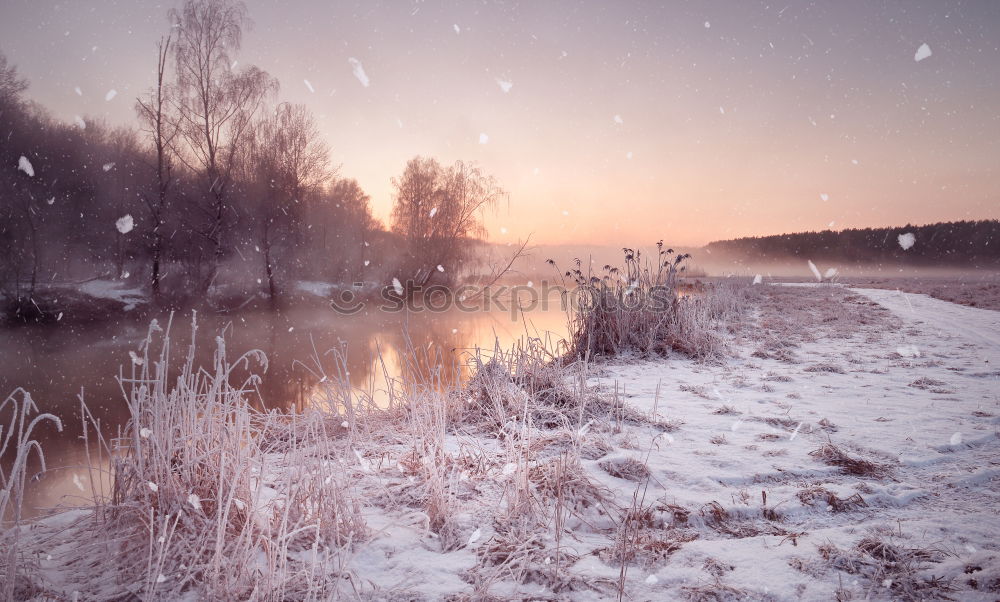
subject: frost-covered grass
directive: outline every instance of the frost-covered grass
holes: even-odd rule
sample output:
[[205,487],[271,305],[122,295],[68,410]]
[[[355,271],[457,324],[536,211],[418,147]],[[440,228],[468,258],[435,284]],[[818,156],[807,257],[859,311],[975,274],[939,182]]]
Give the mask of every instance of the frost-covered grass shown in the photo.
[[643,257],[640,250],[623,249],[624,258],[622,267],[605,265],[598,276],[577,259],[574,267],[564,274],[576,287],[572,293],[575,301],[570,308],[570,346],[572,354],[581,357],[606,357],[629,353],[661,355],[674,351],[702,359],[721,357],[725,352],[725,326],[747,310],[748,281],[737,279],[721,282],[697,294],[679,295],[678,278],[684,273],[687,254],[676,254],[673,249],[665,249],[660,241],[653,259]]

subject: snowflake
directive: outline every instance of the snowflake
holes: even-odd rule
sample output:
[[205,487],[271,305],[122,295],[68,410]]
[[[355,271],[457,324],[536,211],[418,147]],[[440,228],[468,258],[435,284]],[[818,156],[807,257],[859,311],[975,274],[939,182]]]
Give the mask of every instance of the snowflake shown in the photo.
[[29,177],[33,177],[35,173],[33,167],[31,163],[26,157],[22,155],[19,159],[18,164],[18,169],[26,173]]
[[351,57],[347,60],[352,69],[354,75],[364,87],[369,87],[370,81],[360,61],[355,58]]
[[933,55],[931,49],[927,43],[923,43],[917,50],[914,56],[914,61],[919,62]]
[[808,265],[810,269],[818,281],[822,282],[822,277],[818,269],[814,263],[810,260],[808,260]]
[[126,234],[131,231],[134,227],[134,220],[130,214],[127,214],[120,218],[116,222],[116,227],[118,231],[122,234]]
[[472,544],[479,540],[482,534],[481,528],[477,528],[470,536],[468,541],[468,545]]

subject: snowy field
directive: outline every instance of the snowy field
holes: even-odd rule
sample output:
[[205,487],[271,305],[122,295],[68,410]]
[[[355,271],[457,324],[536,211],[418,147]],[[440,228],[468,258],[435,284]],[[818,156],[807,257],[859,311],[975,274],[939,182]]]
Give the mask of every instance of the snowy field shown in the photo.
[[[677,430],[652,445],[639,439],[637,452],[647,453],[653,482],[645,496],[689,511],[688,530],[698,538],[683,545],[666,563],[649,569],[664,597],[702,588],[789,599],[886,598],[908,594],[898,580],[938,580],[957,591],[916,588],[917,596],[993,600],[1000,589],[1000,417],[1000,312],[960,306],[923,295],[859,288],[843,310],[855,318],[837,319],[821,304],[787,314],[799,323],[743,347],[740,359],[720,368],[677,361],[630,363],[609,367],[598,380],[606,390],[618,383],[633,406],[682,421]],[[852,457],[872,464],[853,471],[816,452],[831,444]],[[870,552],[875,541],[913,552],[894,566]],[[625,484],[604,477],[606,483],[619,489]],[[892,313],[878,311],[869,300]]]
[[[78,509],[25,529],[21,548],[38,562],[32,592],[57,597],[114,597],[140,590],[153,597],[193,599],[210,594],[273,599],[467,600],[665,600],[996,599],[1000,592],[1000,365],[1000,314],[897,291],[802,285],[756,287],[745,323],[729,327],[730,358],[713,364],[676,356],[660,359],[623,358],[560,369],[530,364],[532,395],[500,365],[487,362],[455,401],[411,388],[405,408],[290,424],[268,448],[220,447],[249,473],[234,475],[227,462],[217,477],[201,475],[204,490],[171,464],[160,473],[146,472],[122,498],[155,501],[156,512],[172,511],[139,530]],[[173,428],[153,418],[133,440],[156,452]],[[86,544],[96,525],[108,534],[108,543]],[[211,517],[225,506],[228,520]]]

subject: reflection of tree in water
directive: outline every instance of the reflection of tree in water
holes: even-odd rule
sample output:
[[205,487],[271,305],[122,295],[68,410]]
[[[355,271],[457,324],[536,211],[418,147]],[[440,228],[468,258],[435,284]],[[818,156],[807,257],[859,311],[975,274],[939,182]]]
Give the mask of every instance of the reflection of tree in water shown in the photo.
[[453,332],[454,315],[421,313],[417,314],[401,314],[397,327],[387,329],[381,333],[380,346],[387,364],[395,367],[398,376],[410,383],[431,383],[446,387],[456,385],[460,379],[463,362],[462,350],[470,345],[473,333],[467,331]]
[[[227,332],[227,346],[235,353],[257,347],[267,355],[269,365],[263,374],[257,366],[250,366],[250,371],[261,375],[257,398],[252,401],[255,406],[279,409],[302,408],[315,401],[313,397],[320,394],[317,387],[324,375],[331,380],[347,379],[355,389],[373,394],[376,403],[386,396],[387,381],[403,376],[413,382],[441,382],[448,385],[457,382],[461,348],[468,346],[472,333],[463,328],[463,334],[452,333],[453,316],[450,320],[446,315],[425,313],[384,313],[375,311],[349,318],[314,320],[306,326],[294,310],[286,314],[275,314],[255,325],[249,322]],[[245,378],[249,373],[242,366],[233,372],[233,379]],[[246,340],[246,346],[239,343],[249,335],[240,335],[241,329],[256,332],[258,336]]]

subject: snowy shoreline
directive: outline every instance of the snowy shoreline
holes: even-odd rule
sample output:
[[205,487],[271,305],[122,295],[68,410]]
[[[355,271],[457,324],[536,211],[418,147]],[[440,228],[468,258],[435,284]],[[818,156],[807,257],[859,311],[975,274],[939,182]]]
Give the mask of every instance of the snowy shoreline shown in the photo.
[[[462,395],[470,399],[452,416],[434,396],[411,389],[407,406],[352,417],[313,416],[273,432],[309,445],[273,445],[247,464],[254,467],[230,496],[232,510],[264,532],[284,533],[290,513],[309,523],[310,504],[330,504],[333,525],[274,544],[246,544],[246,570],[281,584],[278,591],[367,599],[609,599],[622,593],[632,599],[797,599],[933,597],[992,600],[1000,589],[1000,529],[997,456],[1000,403],[1000,314],[893,291],[806,286],[761,288],[750,325],[730,331],[733,358],[715,365],[674,356],[664,359],[621,358],[549,371],[541,367],[530,391],[515,383],[504,365],[485,363]],[[77,511],[44,520],[26,529],[21,545],[39,558],[35,576],[41,591],[68,597],[75,591],[110,596],[138,570],[119,564],[100,565],[103,575],[81,575],[78,542],[100,520]],[[198,596],[210,563],[197,570],[173,560],[179,545],[168,537],[153,546],[162,564],[138,572],[157,596]],[[174,517],[197,522],[212,501],[179,490]],[[153,493],[166,497],[168,471]],[[154,429],[144,441],[153,446],[162,433]],[[172,532],[154,524],[147,535]]]

